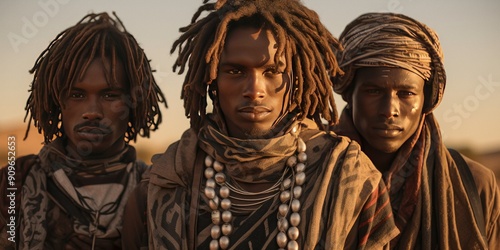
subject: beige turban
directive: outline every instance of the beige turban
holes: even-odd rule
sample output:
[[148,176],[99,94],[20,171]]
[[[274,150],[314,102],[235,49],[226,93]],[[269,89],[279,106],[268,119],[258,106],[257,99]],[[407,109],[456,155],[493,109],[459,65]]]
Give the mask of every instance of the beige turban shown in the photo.
[[443,55],[437,34],[428,26],[402,14],[388,13],[368,13],[360,16],[346,26],[339,39],[344,48],[338,55],[339,64],[345,74],[336,78],[334,84],[334,91],[339,94],[345,99],[357,68],[366,67],[394,67],[406,69],[420,76],[430,85],[432,90],[426,98],[424,113],[430,112],[438,105],[442,98],[446,82],[446,76],[443,64]]

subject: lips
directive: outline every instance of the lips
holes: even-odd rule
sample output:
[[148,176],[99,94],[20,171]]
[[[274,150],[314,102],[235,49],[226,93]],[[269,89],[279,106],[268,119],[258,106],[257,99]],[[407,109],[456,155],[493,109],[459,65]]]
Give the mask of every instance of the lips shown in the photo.
[[246,106],[244,107],[239,109],[238,111],[241,112],[256,113],[268,112],[272,111],[268,108],[264,106]]
[[269,114],[270,114],[271,111],[272,110],[264,106],[246,106],[239,109],[238,110],[239,113],[244,117],[250,120],[258,120],[262,119]]
[[377,125],[372,127],[376,134],[379,136],[387,138],[390,138],[398,136],[403,130],[403,128],[399,126],[395,125],[390,125],[384,124],[382,125]]
[[78,133],[82,133],[97,134],[109,134],[110,132],[111,131],[107,128],[99,127],[89,126],[85,126],[78,129],[77,130]]
[[81,137],[84,139],[92,141],[100,140],[101,139],[105,136],[112,133],[110,129],[106,127],[94,126],[80,126],[76,128],[75,127],[75,132]]

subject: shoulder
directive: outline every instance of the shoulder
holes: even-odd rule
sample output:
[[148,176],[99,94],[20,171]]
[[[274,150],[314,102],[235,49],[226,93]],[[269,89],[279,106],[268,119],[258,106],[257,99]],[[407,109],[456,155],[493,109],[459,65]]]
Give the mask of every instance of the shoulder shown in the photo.
[[151,159],[152,164],[151,169],[152,172],[156,172],[158,168],[163,168],[171,163],[175,157],[177,153],[179,146],[180,141],[181,140],[171,143],[164,152],[156,154],[153,155]]
[[3,182],[10,176],[15,175],[16,180],[20,180],[25,178],[34,165],[37,164],[38,160],[38,155],[32,154],[24,156],[23,156],[16,159],[15,162],[8,162],[7,165],[0,167],[0,181],[3,186]]
[[463,155],[462,155],[470,169],[477,187],[480,194],[489,193],[494,193],[495,190],[498,189],[496,177],[493,171],[489,168],[476,161],[473,160]]
[[18,205],[21,198],[20,190],[22,190],[25,180],[28,175],[33,168],[38,162],[38,156],[33,154],[16,158],[15,164],[7,163],[7,165],[0,168],[0,207],[1,217],[7,218],[6,217],[8,214],[8,209],[11,203],[11,200],[9,195],[13,192],[10,190],[16,190],[17,195],[15,195],[15,205],[18,210]]
[[167,185],[167,183],[184,186],[189,185],[190,176],[193,170],[195,157],[197,152],[197,136],[195,132],[191,130],[187,130],[183,135],[180,140],[177,141],[168,146],[167,150],[163,153],[152,156],[152,165],[150,173],[150,183],[165,186]]
[[498,249],[500,234],[500,192],[494,172],[490,169],[479,163],[465,156],[463,157],[470,169],[480,197],[484,213],[489,244],[491,249]]
[[[373,183],[375,187],[380,182],[382,175],[376,168],[371,161],[361,149],[361,146],[355,141],[345,136],[338,135],[332,132],[328,132],[319,139],[315,144],[320,146],[324,152],[322,154],[329,153],[329,159],[330,165],[335,166],[337,175],[348,177],[356,176],[356,181],[365,181],[371,183]],[[313,150],[314,151],[322,151],[320,150]]]
[[359,143],[346,136],[338,135],[330,131],[329,135],[336,141],[335,150],[339,152],[340,156],[355,162],[361,166],[366,167],[377,172],[378,172],[373,164],[366,154],[363,152]]
[[197,145],[197,141],[198,137],[194,131],[188,128],[183,134],[180,139],[170,144],[164,152],[157,154],[153,155],[151,160],[153,164],[153,169],[166,165],[171,160],[176,159],[174,158],[183,152],[188,155],[192,155],[193,151],[187,152],[188,150],[192,150],[192,145]]
[[311,144],[322,145],[324,149],[337,149],[342,151],[345,150],[352,150],[356,151],[361,152],[361,147],[356,141],[352,140],[348,137],[337,134],[332,131],[328,131],[328,132],[320,130],[307,130],[301,133],[301,137],[307,144]]
[[135,162],[135,166],[138,178],[138,181],[143,181],[148,180],[151,168],[151,166],[141,160],[136,160]]
[[14,165],[9,162],[4,166],[0,167],[1,170],[5,170],[4,169],[9,167],[10,166],[14,166],[16,167],[16,171],[19,170],[23,170],[28,167],[30,167],[35,164],[38,160],[38,155],[34,154],[28,154],[30,155],[26,155],[16,158],[15,163]]

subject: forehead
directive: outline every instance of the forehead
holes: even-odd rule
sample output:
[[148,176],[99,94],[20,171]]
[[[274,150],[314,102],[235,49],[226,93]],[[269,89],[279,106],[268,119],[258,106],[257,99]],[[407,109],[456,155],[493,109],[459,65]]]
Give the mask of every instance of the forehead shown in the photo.
[[274,57],[277,50],[277,42],[273,33],[269,29],[246,26],[240,26],[235,28],[228,34],[223,52],[221,56],[221,61],[236,61],[245,58],[254,62],[259,63],[274,62]]
[[108,58],[100,59],[102,58],[93,58],[90,62],[86,68],[82,68],[83,73],[80,78],[72,86],[77,87],[83,83],[104,83],[109,86],[113,87],[122,88],[128,85],[126,78],[124,67],[120,60],[116,60],[112,63]]
[[416,74],[408,70],[402,68],[388,67],[365,67],[357,69],[354,81],[355,81],[357,85],[373,85],[396,86],[406,86],[416,88],[423,88],[425,82],[423,78]]

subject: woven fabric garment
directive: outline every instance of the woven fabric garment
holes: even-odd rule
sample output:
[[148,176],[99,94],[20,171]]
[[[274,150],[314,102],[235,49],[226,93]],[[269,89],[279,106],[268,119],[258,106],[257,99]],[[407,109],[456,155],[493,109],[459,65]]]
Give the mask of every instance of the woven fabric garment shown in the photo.
[[[148,217],[150,249],[206,249],[211,239],[210,233],[211,223],[208,201],[203,192],[206,180],[203,176],[204,164],[196,159],[204,159],[207,154],[225,164],[228,176],[242,182],[255,184],[275,183],[284,171],[286,159],[295,152],[297,138],[288,133],[293,126],[301,127],[299,136],[307,143],[306,181],[302,186],[304,190],[300,198],[301,206],[300,212],[301,220],[299,225],[300,235],[298,241],[300,249],[382,249],[397,235],[398,231],[393,222],[387,191],[379,173],[361,152],[358,144],[341,137],[318,130],[316,124],[310,120],[294,122],[281,134],[269,139],[239,140],[225,136],[215,126],[215,122],[206,124],[197,136],[192,130],[187,130],[179,141],[171,145],[164,154],[153,157],[153,164],[148,192]],[[234,218],[232,222],[234,229],[230,236],[230,249],[279,249],[276,242],[277,226],[277,210],[281,201],[276,197],[246,213],[233,213]]]
[[[425,79],[427,84],[431,85],[432,94],[425,96],[424,111],[415,134],[402,145],[390,167],[382,175],[389,191],[396,224],[401,233],[390,245],[395,249],[483,249],[499,249],[500,231],[500,194],[492,171],[476,163],[469,164],[476,180],[485,213],[487,243],[483,238],[475,221],[474,214],[456,164],[443,143],[439,126],[432,112],[442,99],[446,81],[442,53],[437,36],[432,29],[415,20],[400,14],[384,13],[369,13],[359,17],[346,27],[340,38],[345,47],[339,62],[345,72],[344,76],[337,80],[335,90],[346,99],[353,93],[349,92],[356,69],[364,67],[396,67],[409,70]],[[351,108],[345,108],[342,112],[339,124],[333,129],[337,134],[346,136],[362,144],[362,139],[354,124]]]
[[[28,160],[18,158],[19,166],[30,170],[23,176],[19,176],[18,182],[22,184],[18,202],[19,206],[17,223],[19,223],[17,243],[19,249],[61,249],[73,235],[87,235],[95,234],[98,239],[108,239],[115,243],[115,247],[119,250],[121,243],[120,239],[122,224],[122,214],[129,194],[136,186],[146,165],[141,162],[136,162],[135,149],[129,146],[119,155],[109,159],[94,161],[77,160],[69,157],[63,148],[61,138],[43,147],[38,155],[27,156]],[[59,200],[61,196],[51,192],[49,186],[49,182],[74,205],[74,209],[70,210],[68,205]],[[78,209],[79,214],[71,214]],[[24,162],[31,164],[27,166]]]

